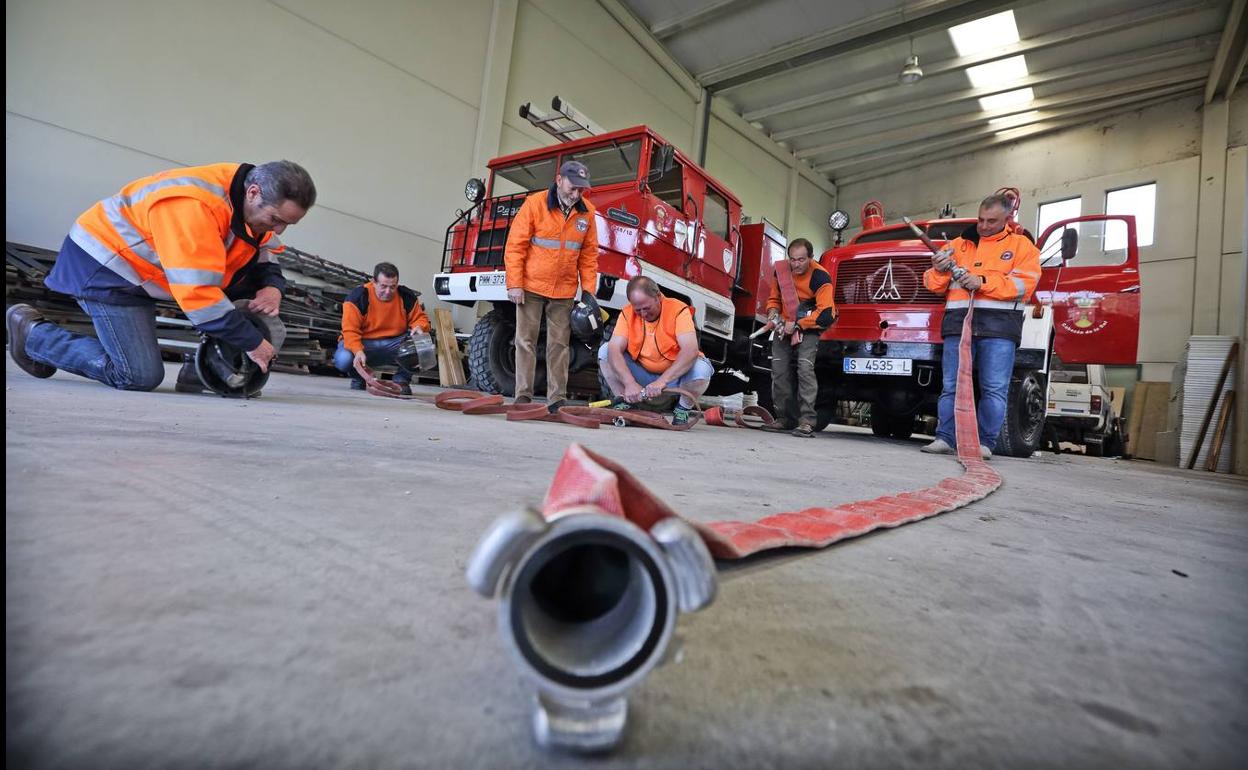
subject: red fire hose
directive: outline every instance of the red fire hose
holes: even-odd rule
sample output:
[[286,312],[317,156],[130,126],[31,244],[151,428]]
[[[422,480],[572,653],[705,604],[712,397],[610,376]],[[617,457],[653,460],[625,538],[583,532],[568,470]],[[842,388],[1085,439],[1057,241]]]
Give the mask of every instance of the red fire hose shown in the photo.
[[[961,476],[947,478],[927,488],[829,507],[820,506],[771,515],[754,521],[729,520],[706,523],[691,521],[714,556],[723,559],[741,558],[760,551],[787,546],[822,547],[881,528],[895,527],[959,508],[988,495],[1000,486],[1002,478],[981,458],[973,395],[971,351],[973,302],[965,317],[960,341],[955,413],[957,456],[965,471]],[[658,521],[680,515],[651,492],[624,467],[573,442],[567,450],[554,476],[541,510],[548,519],[569,508],[593,505],[612,515],[623,517],[647,531]]]

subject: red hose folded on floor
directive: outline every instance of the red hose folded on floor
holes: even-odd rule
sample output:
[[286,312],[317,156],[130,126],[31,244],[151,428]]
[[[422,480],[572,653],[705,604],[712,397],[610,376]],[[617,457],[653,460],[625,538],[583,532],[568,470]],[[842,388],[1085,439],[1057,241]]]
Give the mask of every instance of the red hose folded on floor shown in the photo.
[[[965,470],[961,476],[947,478],[927,488],[829,507],[813,507],[770,515],[754,521],[729,520],[706,523],[691,521],[717,559],[741,558],[768,549],[795,546],[819,548],[881,528],[894,527],[960,508],[984,497],[998,488],[1003,479],[981,458],[973,395],[971,351],[971,306],[966,314],[961,335],[955,410],[957,457]],[[568,508],[592,504],[610,514],[624,517],[646,530],[664,518],[679,515],[618,464],[575,443],[569,446],[557,470],[543,504],[543,513],[549,518]]]

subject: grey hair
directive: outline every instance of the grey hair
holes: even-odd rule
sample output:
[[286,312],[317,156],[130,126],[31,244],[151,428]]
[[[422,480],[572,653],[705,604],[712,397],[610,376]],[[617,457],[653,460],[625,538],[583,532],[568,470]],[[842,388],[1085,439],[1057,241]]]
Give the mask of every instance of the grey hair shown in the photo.
[[285,201],[291,201],[305,211],[312,208],[316,200],[316,188],[308,172],[298,164],[287,160],[280,160],[257,165],[248,172],[245,182],[246,186],[256,185],[260,187],[262,200],[266,205],[279,206]]
[[655,298],[659,296],[660,290],[656,282],[652,279],[643,275],[639,275],[632,278],[628,283],[626,289],[626,298],[630,298],[635,291],[639,291],[648,296]]
[[995,206],[1001,208],[1004,212],[1008,214],[1012,212],[1014,208],[1014,204],[1012,198],[999,194],[995,193],[986,197],[981,201],[980,208],[986,208]]

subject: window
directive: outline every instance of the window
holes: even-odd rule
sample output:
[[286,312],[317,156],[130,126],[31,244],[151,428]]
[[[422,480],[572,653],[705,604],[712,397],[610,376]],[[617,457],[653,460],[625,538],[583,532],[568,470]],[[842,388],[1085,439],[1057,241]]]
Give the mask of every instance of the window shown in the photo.
[[717,235],[724,240],[728,240],[729,230],[729,212],[727,199],[708,185],[706,189],[703,222],[708,231]]
[[[1038,214],[1038,223],[1035,235],[1038,239],[1049,226],[1059,221],[1079,217],[1081,213],[1081,196],[1067,199],[1040,204]],[[1078,225],[1067,225],[1067,229],[1078,229]]]
[[[658,179],[652,179],[650,185],[651,192],[661,200],[679,211],[683,211],[683,170],[679,160],[674,160],[671,170]],[[660,146],[656,143],[653,148],[650,159],[650,169],[656,169],[659,165],[659,154]]]
[[[1136,220],[1137,239],[1139,248],[1153,244],[1155,212],[1156,183],[1109,191],[1106,198],[1106,214],[1133,215]],[[1105,234],[1104,251],[1121,250],[1127,248],[1127,231],[1125,225],[1119,222],[1109,222]]]
[[562,157],[563,162],[574,160],[584,163],[588,167],[590,180],[594,188],[624,182],[636,181],[638,173],[638,164],[640,153],[640,139],[626,142],[591,148],[574,153],[567,154]]
[[554,181],[556,170],[556,158],[552,157],[516,164],[495,171],[494,185],[490,195],[495,197],[522,192],[530,192],[547,189]]

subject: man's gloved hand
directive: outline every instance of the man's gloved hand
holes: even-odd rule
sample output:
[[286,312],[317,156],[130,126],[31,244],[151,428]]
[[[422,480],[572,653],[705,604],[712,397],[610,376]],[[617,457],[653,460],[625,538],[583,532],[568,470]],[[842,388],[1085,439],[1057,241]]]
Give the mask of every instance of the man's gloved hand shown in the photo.
[[964,272],[957,280],[960,286],[970,292],[978,291],[983,285],[983,280],[979,276],[969,272]]

